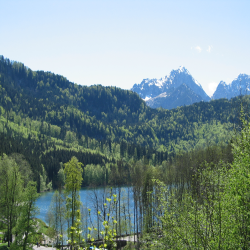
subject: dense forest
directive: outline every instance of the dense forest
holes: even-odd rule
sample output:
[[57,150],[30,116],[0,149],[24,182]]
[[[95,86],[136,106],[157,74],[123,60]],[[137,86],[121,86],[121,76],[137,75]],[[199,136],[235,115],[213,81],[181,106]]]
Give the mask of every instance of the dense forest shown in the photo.
[[[48,222],[51,227],[51,235],[65,234],[65,225],[67,224],[68,241],[72,246],[86,240],[90,243],[99,240],[105,248],[116,249],[115,239],[117,235],[127,234],[138,235],[132,248],[143,249],[249,249],[249,170],[249,132],[248,113],[249,96],[240,96],[231,100],[223,99],[199,103],[170,110],[149,108],[136,93],[114,87],[105,87],[98,85],[88,87],[75,84],[63,77],[49,72],[33,71],[20,63],[11,61],[0,56],[0,215],[0,228],[4,228],[9,247],[16,249],[22,245],[25,249],[26,245],[37,238],[31,237],[34,226],[30,226],[36,213],[35,202],[38,192],[56,189],[48,215]],[[93,188],[94,211],[84,208],[79,200],[79,189],[84,186]],[[96,222],[90,222],[85,220],[92,213],[96,213]],[[105,191],[99,200],[97,186],[103,186]],[[122,195],[124,185],[129,194]],[[57,244],[63,244],[63,239],[57,239]]]
[[[110,176],[111,169],[117,166],[128,168],[131,162],[142,160],[151,165],[156,166],[160,165],[175,155],[195,150],[199,150],[216,145],[225,145],[230,139],[233,133],[233,127],[240,125],[239,118],[240,103],[244,102],[246,107],[250,97],[238,98],[230,100],[222,99],[209,102],[202,102],[172,110],[156,109],[150,109],[136,93],[114,87],[105,87],[98,85],[88,87],[75,84],[63,77],[49,72],[33,71],[20,63],[11,61],[1,56],[0,63],[0,152],[8,154],[15,153],[23,154],[33,169],[35,181],[40,182],[43,175],[47,185],[51,180],[53,188],[57,188],[57,174],[61,167],[61,164],[70,160],[72,156],[76,156],[84,165],[85,170],[83,175],[92,176],[91,178],[84,178],[83,185],[91,185],[90,179],[95,179],[95,166],[99,166],[103,175],[95,183],[102,183],[112,184]],[[128,181],[124,179],[124,185]]]

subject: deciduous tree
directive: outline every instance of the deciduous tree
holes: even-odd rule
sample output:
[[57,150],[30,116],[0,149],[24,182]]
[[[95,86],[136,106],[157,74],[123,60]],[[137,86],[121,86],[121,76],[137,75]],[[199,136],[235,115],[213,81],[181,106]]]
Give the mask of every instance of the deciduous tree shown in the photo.
[[77,158],[76,157],[72,157],[70,161],[64,164],[64,172],[66,176],[66,180],[65,184],[66,190],[66,194],[69,196],[66,198],[67,214],[68,212],[67,217],[70,218],[71,223],[71,227],[68,230],[69,236],[70,234],[71,249],[76,237],[78,238],[79,237],[75,235],[75,230],[80,228],[80,208],[81,204],[80,200],[79,191],[81,187],[82,179],[83,181],[82,174],[83,171],[82,166],[83,164],[79,162]]

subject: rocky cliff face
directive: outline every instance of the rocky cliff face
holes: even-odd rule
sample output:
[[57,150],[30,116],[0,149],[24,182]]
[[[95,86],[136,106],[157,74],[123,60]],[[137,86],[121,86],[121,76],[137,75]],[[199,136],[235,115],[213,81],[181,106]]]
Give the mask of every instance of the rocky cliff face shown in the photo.
[[[170,74],[160,79],[145,79],[139,84],[135,84],[131,90],[138,93],[142,99],[144,99],[149,106],[154,108],[163,107],[161,108],[171,109],[180,106],[194,104],[192,103],[203,101],[209,101],[210,97],[206,94],[202,87],[191,75],[188,70],[183,67],[178,68],[180,69],[170,71]],[[212,97],[212,99],[216,99],[225,98],[230,99],[237,96],[242,95],[250,94],[250,76],[246,74],[241,74],[229,84],[227,84],[222,80],[217,87],[217,88]]]
[[188,105],[193,103],[203,101],[203,99],[191,89],[184,83],[183,84],[176,88],[170,93],[165,92],[153,98],[148,99],[146,102],[150,107],[154,108],[161,107],[167,109],[172,109],[177,107],[180,106]]
[[212,97],[212,99],[216,99],[225,98],[230,99],[237,96],[242,95],[250,94],[250,76],[245,74],[241,74],[229,84],[227,85],[225,82],[221,81],[217,87],[217,88]]
[[212,97],[212,99],[228,98],[228,85],[223,81],[221,81],[217,87],[217,88]]
[[188,105],[201,101],[209,101],[210,99],[201,86],[191,75],[185,67],[181,67],[176,70],[172,70],[170,74],[160,79],[145,79],[139,84],[135,84],[131,90],[137,92],[146,102],[150,107],[154,108],[161,107],[169,109],[175,108],[179,106]]

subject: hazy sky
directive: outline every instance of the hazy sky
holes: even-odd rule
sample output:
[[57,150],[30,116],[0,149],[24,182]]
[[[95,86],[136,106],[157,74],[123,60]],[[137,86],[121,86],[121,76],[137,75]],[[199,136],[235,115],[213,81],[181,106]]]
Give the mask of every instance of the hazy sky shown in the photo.
[[70,81],[83,85],[101,84],[107,86],[116,86],[126,89],[130,89],[134,83],[139,83],[146,78],[160,78],[169,74],[171,70],[176,69],[181,65],[187,68],[192,75],[203,87],[206,92],[211,95],[219,82],[223,80],[229,83],[241,73],[250,74],[250,0],[222,0],[201,0],[102,0],[81,0],[77,1],[49,0],[36,1],[32,0],[0,0],[0,54],[9,59],[22,62],[31,69],[48,71],[65,76]]

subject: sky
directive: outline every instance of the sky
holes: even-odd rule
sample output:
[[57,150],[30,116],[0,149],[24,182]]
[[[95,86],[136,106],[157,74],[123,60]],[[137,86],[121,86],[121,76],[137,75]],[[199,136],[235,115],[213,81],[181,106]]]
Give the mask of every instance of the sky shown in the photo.
[[250,74],[250,13],[250,0],[134,0],[72,0],[68,1],[60,0],[45,0],[41,1],[27,0],[0,0],[0,54],[11,60],[21,62],[33,70],[39,70],[48,71],[65,76],[69,80],[78,84],[90,86],[96,84],[100,84],[104,86],[115,86],[125,89],[131,89],[135,83],[139,83],[146,78],[159,78],[164,77],[180,66],[184,66],[202,86],[208,95],[212,95],[221,80],[229,83],[241,73]]

